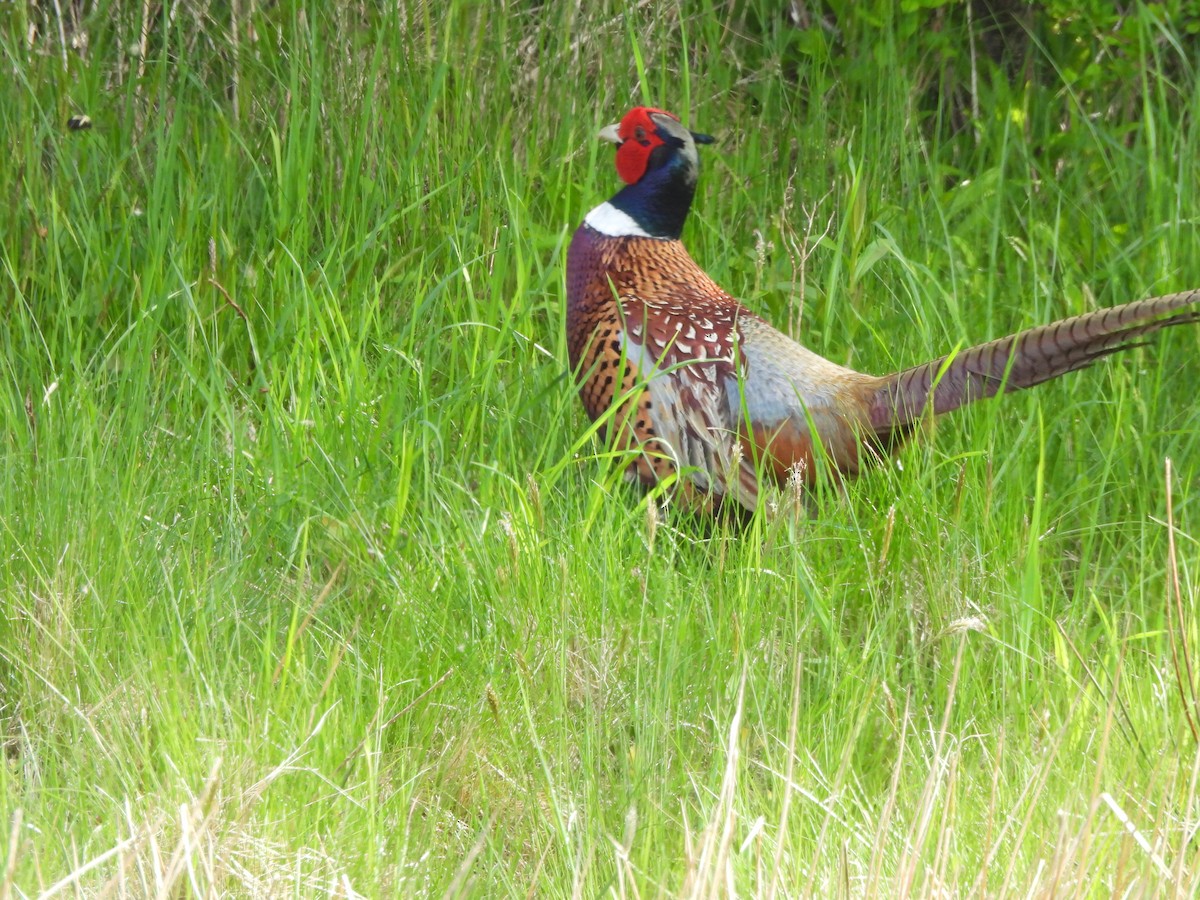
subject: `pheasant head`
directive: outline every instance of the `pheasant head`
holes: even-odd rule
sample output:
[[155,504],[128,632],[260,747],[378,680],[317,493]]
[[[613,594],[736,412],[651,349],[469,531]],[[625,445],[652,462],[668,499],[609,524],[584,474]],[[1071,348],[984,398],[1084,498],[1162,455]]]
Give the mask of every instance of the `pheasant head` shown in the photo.
[[680,236],[694,193],[699,171],[699,158],[696,145],[714,143],[711,136],[693,132],[684,127],[677,116],[656,108],[636,107],[625,115],[621,122],[604,127],[598,137],[616,144],[616,168],[626,186],[608,202],[614,212],[599,230],[613,236],[634,235],[674,239]]

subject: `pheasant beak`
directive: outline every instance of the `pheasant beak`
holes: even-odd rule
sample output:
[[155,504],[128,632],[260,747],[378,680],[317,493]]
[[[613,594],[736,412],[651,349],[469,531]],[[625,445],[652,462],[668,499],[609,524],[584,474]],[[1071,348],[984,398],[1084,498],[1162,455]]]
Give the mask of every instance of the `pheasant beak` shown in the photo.
[[598,134],[599,139],[615,144],[619,145],[623,142],[619,135],[619,124],[611,124],[601,129]]

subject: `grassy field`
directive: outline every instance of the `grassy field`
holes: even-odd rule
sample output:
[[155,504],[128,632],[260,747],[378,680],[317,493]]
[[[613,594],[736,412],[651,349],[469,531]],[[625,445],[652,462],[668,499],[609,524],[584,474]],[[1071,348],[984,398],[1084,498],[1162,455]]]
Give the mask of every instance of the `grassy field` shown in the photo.
[[849,52],[817,52],[774,3],[400,5],[104,4],[80,17],[64,8],[0,7],[0,314],[0,895],[515,896],[1187,896],[1200,889],[1196,634],[1200,601],[1200,328],[1179,329],[1096,369],[945,418],[887,468],[806,504],[781,494],[743,530],[662,514],[621,482],[620,467],[591,436],[566,372],[563,260],[573,228],[619,182],[596,131],[639,102],[659,104],[714,135],[685,242],[716,281],[831,360],[877,374],[1083,310],[1200,285],[1200,96],[1192,60],[1153,12],[1134,12],[1144,73],[1098,108],[1064,70],[1037,84],[993,72],[955,83],[938,59],[912,51],[899,14]]

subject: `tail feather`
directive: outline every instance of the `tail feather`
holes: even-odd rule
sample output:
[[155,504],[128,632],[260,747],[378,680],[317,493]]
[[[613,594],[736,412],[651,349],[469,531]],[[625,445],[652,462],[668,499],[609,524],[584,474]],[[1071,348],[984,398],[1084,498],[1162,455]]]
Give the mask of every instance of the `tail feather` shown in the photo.
[[1021,332],[884,377],[870,399],[870,421],[877,435],[886,442],[904,436],[929,409],[938,415],[1004,391],[1024,389],[1089,366],[1107,355],[1142,344],[1136,339],[1168,327],[1200,322],[1200,305],[1200,289],[1138,301],[1093,312]]

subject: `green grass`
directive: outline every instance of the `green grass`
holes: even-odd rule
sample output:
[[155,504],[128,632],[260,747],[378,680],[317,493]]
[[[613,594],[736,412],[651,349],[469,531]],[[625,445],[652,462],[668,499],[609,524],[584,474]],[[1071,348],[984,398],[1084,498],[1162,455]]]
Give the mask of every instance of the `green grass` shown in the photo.
[[[1086,309],[1200,284],[1200,103],[1194,68],[1151,13],[1140,14],[1148,74],[1099,115],[1066,81],[1037,86],[980,78],[977,116],[961,128],[934,92],[940,71],[884,22],[870,38],[880,77],[851,78],[836,57],[802,51],[775,2],[751,4],[547,5],[500,10],[464,2],[326,11],[295,5],[203,5],[107,4],[62,27],[65,40],[87,33],[86,52],[62,47],[56,15],[17,4],[1,11],[0,325],[0,895],[113,894],[594,896],[739,895],[1189,895],[1198,888],[1195,708],[1179,647],[1195,648],[1200,554],[1200,328],[1179,329],[1092,371],[947,417],[888,468],[812,500],[806,516],[783,494],[744,530],[652,514],[593,439],[565,371],[563,258],[573,228],[618,182],[595,131],[643,100],[679,111],[692,126],[715,134],[685,241],[716,280],[833,361],[878,373]],[[1177,569],[1183,622],[1168,616],[1168,588]],[[66,118],[82,111],[95,127],[68,132]]]

